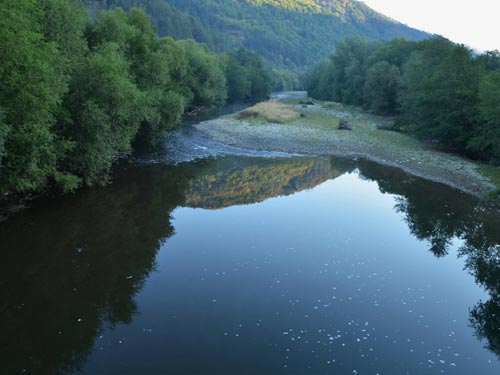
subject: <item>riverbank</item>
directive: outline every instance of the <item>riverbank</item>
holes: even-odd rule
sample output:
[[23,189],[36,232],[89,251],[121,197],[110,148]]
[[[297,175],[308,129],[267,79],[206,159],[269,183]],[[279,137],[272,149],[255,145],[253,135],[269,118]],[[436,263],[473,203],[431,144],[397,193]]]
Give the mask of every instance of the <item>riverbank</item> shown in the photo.
[[[399,168],[413,175],[439,182],[479,197],[484,197],[498,186],[483,172],[489,170],[483,165],[455,155],[439,151],[432,145],[422,142],[404,134],[380,129],[388,127],[394,122],[392,118],[371,115],[357,108],[335,103],[295,98],[280,99],[281,103],[289,105],[293,110],[299,113],[300,117],[289,122],[283,123],[270,122],[260,118],[239,118],[246,116],[231,115],[200,123],[195,127],[211,139],[228,145],[257,151],[280,152],[308,155],[327,155],[368,159],[383,164]],[[352,127],[353,131],[343,131],[337,129],[340,120],[347,120]]]

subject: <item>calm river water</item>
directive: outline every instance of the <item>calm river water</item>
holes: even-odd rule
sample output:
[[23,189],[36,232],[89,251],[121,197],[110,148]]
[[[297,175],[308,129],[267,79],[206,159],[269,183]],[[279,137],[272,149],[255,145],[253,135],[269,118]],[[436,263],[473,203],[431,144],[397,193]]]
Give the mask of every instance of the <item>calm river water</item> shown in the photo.
[[0,373],[5,374],[331,374],[500,374],[500,216],[479,207],[475,199],[451,189],[370,162],[323,158],[262,158],[243,156],[221,156],[179,164],[143,163],[120,165],[110,187],[85,190],[73,196],[36,202],[34,207],[0,224],[0,325]]

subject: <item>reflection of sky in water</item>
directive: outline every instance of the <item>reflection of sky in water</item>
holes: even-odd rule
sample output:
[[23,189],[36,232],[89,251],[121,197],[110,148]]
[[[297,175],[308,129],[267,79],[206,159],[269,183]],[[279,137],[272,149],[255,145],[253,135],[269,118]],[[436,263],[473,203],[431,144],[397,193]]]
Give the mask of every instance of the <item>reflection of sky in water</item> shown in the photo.
[[380,193],[377,183],[361,180],[357,174],[352,173],[324,183],[314,189],[252,205],[213,210],[178,208],[172,214],[176,234],[166,241],[157,256],[157,271],[151,274],[144,288],[136,297],[139,312],[130,325],[120,325],[97,340],[94,352],[85,368],[88,373],[167,373],[305,373],[382,374],[393,373],[499,373],[498,358],[482,347],[468,325],[469,309],[487,296],[464,270],[463,258],[455,256],[460,240],[454,240],[447,257],[437,259],[428,251],[429,244],[413,238],[401,214],[393,210],[396,203],[394,195]]

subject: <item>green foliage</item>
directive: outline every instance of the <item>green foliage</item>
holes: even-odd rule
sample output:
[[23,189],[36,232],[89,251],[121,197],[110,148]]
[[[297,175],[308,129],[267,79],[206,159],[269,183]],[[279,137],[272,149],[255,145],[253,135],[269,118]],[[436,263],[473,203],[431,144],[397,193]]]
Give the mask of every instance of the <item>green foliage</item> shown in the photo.
[[112,165],[119,155],[128,154],[131,150],[130,145],[138,130],[140,121],[140,104],[142,97],[141,93],[131,80],[128,69],[128,63],[119,50],[119,46],[114,43],[104,43],[93,51],[86,60],[81,70],[76,73],[72,80],[68,104],[72,114],[73,124],[68,130],[68,136],[75,142],[76,146],[68,162],[77,173],[82,176],[87,186],[96,183],[101,184],[107,182],[109,172]]
[[391,115],[397,113],[397,96],[400,77],[400,71],[398,67],[390,64],[386,61],[380,61],[369,68],[366,73],[366,77],[363,91],[364,95],[364,108],[375,113]]
[[215,56],[211,54],[206,46],[198,44],[192,40],[187,40],[179,42],[184,49],[188,62],[188,67],[187,84],[193,95],[193,99],[192,106],[216,107],[222,105],[225,101],[227,97],[227,93],[226,82],[223,67],[219,59]]
[[87,12],[80,0],[40,0],[44,12],[43,27],[43,32],[46,39],[55,43],[60,53],[60,62],[66,74],[70,74],[82,60],[84,56],[88,51],[88,46],[85,37],[85,31],[90,25],[90,19]]
[[54,174],[59,154],[58,144],[51,130],[55,122],[54,113],[60,103],[66,88],[58,60],[58,52],[54,43],[46,41],[43,34],[43,13],[35,0],[21,0],[14,2],[0,2],[0,9],[0,80],[0,105],[3,109],[3,117],[1,135],[3,146],[0,175],[0,190],[25,192],[44,188],[48,182],[48,178]]
[[479,126],[475,129],[475,133],[470,143],[470,148],[474,149],[486,154],[486,156],[493,159],[497,164],[500,163],[500,108],[499,104],[500,92],[500,72],[485,72],[482,77],[479,88],[479,113],[480,119]]
[[236,53],[236,57],[240,63],[248,72],[248,79],[250,82],[250,98],[256,101],[266,99],[272,88],[272,78],[269,71],[266,67],[263,60],[256,54],[241,48]]
[[177,39],[193,38],[198,42],[206,44],[211,50],[219,52],[237,50],[242,47],[258,54],[276,66],[299,70],[315,63],[330,52],[338,41],[349,36],[358,36],[374,39],[390,40],[395,37],[403,37],[413,40],[419,40],[429,36],[425,33],[410,28],[373,11],[361,2],[350,0],[289,0],[285,1],[271,0],[84,0],[90,10],[120,7],[128,9],[134,6],[143,8],[152,18],[153,23],[161,36],[171,36]]
[[410,42],[399,39],[388,42],[372,42],[356,39],[349,39],[338,44],[337,48],[330,58],[317,65],[307,76],[307,89],[313,98],[358,105],[378,114],[398,115],[397,127],[422,139],[434,141],[451,150],[498,163],[500,159],[500,113],[498,105],[500,94],[500,57],[496,50],[477,57],[464,45],[456,45],[440,36],[420,42]]
[[232,53],[229,53],[223,56],[223,59],[225,67],[225,71],[227,82],[228,92],[228,96],[232,101],[239,102],[245,102],[251,95],[251,84],[248,75],[248,71],[240,63],[236,55]]
[[[209,52],[207,47],[192,41],[177,42],[170,38],[159,38],[144,10],[131,8],[132,2],[122,1],[131,10],[127,13],[121,9],[103,12],[93,23],[79,0],[21,0],[12,4],[0,3],[0,77],[2,84],[0,88],[0,193],[27,193],[55,187],[63,191],[73,191],[82,183],[87,185],[104,184],[109,181],[111,167],[118,158],[132,153],[132,145],[156,146],[179,124],[186,109],[197,106],[220,106],[225,103],[227,95],[224,58]],[[259,57],[242,50],[249,62],[236,61],[236,71],[243,70],[244,85],[249,87],[248,96],[257,98],[266,97],[270,90],[270,75]],[[236,95],[236,82],[232,94]]]
[[470,51],[463,46],[456,46],[442,38],[436,38],[431,40],[422,42],[419,50],[415,51],[405,67],[402,79],[402,87],[400,98],[403,116],[402,123],[406,125],[412,133],[422,138],[427,139],[437,140],[453,149],[461,152],[465,151],[473,130],[474,122],[477,116],[476,106],[479,76],[478,64],[473,58]]
[[6,139],[9,128],[5,122],[5,118],[4,120],[5,114],[1,107],[0,109],[0,171],[2,164],[1,166],[2,159],[5,153],[5,139]]
[[132,8],[129,15],[120,9],[106,12],[102,12],[92,32],[91,40],[95,44],[110,42],[116,43],[130,64],[130,69],[134,82],[143,93],[143,104],[141,108],[141,126],[137,141],[142,144],[155,146],[171,130],[180,123],[181,117],[193,96],[190,90],[188,80],[189,62],[182,46],[170,39],[159,39],[149,20],[148,16],[140,9]]
[[195,39],[200,42],[212,45],[213,30],[206,30],[197,17],[192,17],[181,12],[174,7],[170,5],[164,0],[83,0],[83,1],[93,18],[98,18],[100,11],[118,8],[129,10],[134,7],[138,7],[144,10],[151,18],[152,24],[160,36],[170,36],[175,39]]
[[227,78],[228,94],[229,100],[235,102],[241,102],[249,100],[256,101],[267,99],[272,88],[272,78],[270,72],[261,57],[249,51],[240,48],[237,52],[227,54],[223,57],[225,64],[225,73]]
[[478,56],[478,60],[483,66],[485,71],[493,71],[500,72],[500,52],[497,50],[493,51],[488,51],[482,55]]

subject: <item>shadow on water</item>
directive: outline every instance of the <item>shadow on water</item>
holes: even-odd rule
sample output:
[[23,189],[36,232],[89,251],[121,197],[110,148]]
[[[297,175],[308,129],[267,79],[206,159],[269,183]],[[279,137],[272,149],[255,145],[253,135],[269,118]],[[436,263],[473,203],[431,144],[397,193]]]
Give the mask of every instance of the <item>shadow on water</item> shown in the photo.
[[467,270],[489,294],[488,301],[480,301],[470,310],[470,324],[479,339],[485,339],[489,349],[500,357],[500,220],[496,213],[482,209],[474,198],[441,185],[410,176],[398,170],[363,161],[317,158],[264,159],[239,157],[224,157],[170,166],[162,165],[124,165],[117,171],[113,184],[106,188],[93,189],[61,199],[37,202],[31,210],[16,215],[0,226],[0,244],[2,260],[0,266],[0,308],[1,348],[0,357],[2,373],[21,373],[54,374],[78,371],[84,365],[102,331],[118,324],[131,322],[138,310],[134,299],[155,267],[155,258],[160,247],[174,232],[170,215],[175,208],[181,206],[210,209],[218,209],[234,205],[249,204],[311,188],[346,173],[358,172],[362,178],[376,181],[381,192],[396,195],[397,201],[395,209],[403,215],[412,234],[419,239],[428,241],[430,250],[437,258],[446,257],[453,239],[462,239],[459,256],[464,257]]
[[129,323],[137,312],[134,296],[142,287],[150,272],[154,270],[156,253],[163,241],[173,234],[169,213],[182,202],[183,180],[177,177],[178,173],[167,169],[158,174],[154,167],[128,170],[127,175],[117,176],[114,183],[106,189],[94,189],[56,201],[40,202],[32,209],[15,216],[0,226],[2,257],[0,268],[0,289],[2,297],[0,306],[1,348],[0,358],[2,374],[20,373],[53,374],[70,372],[80,368],[91,351],[97,338],[104,329],[119,323]]

